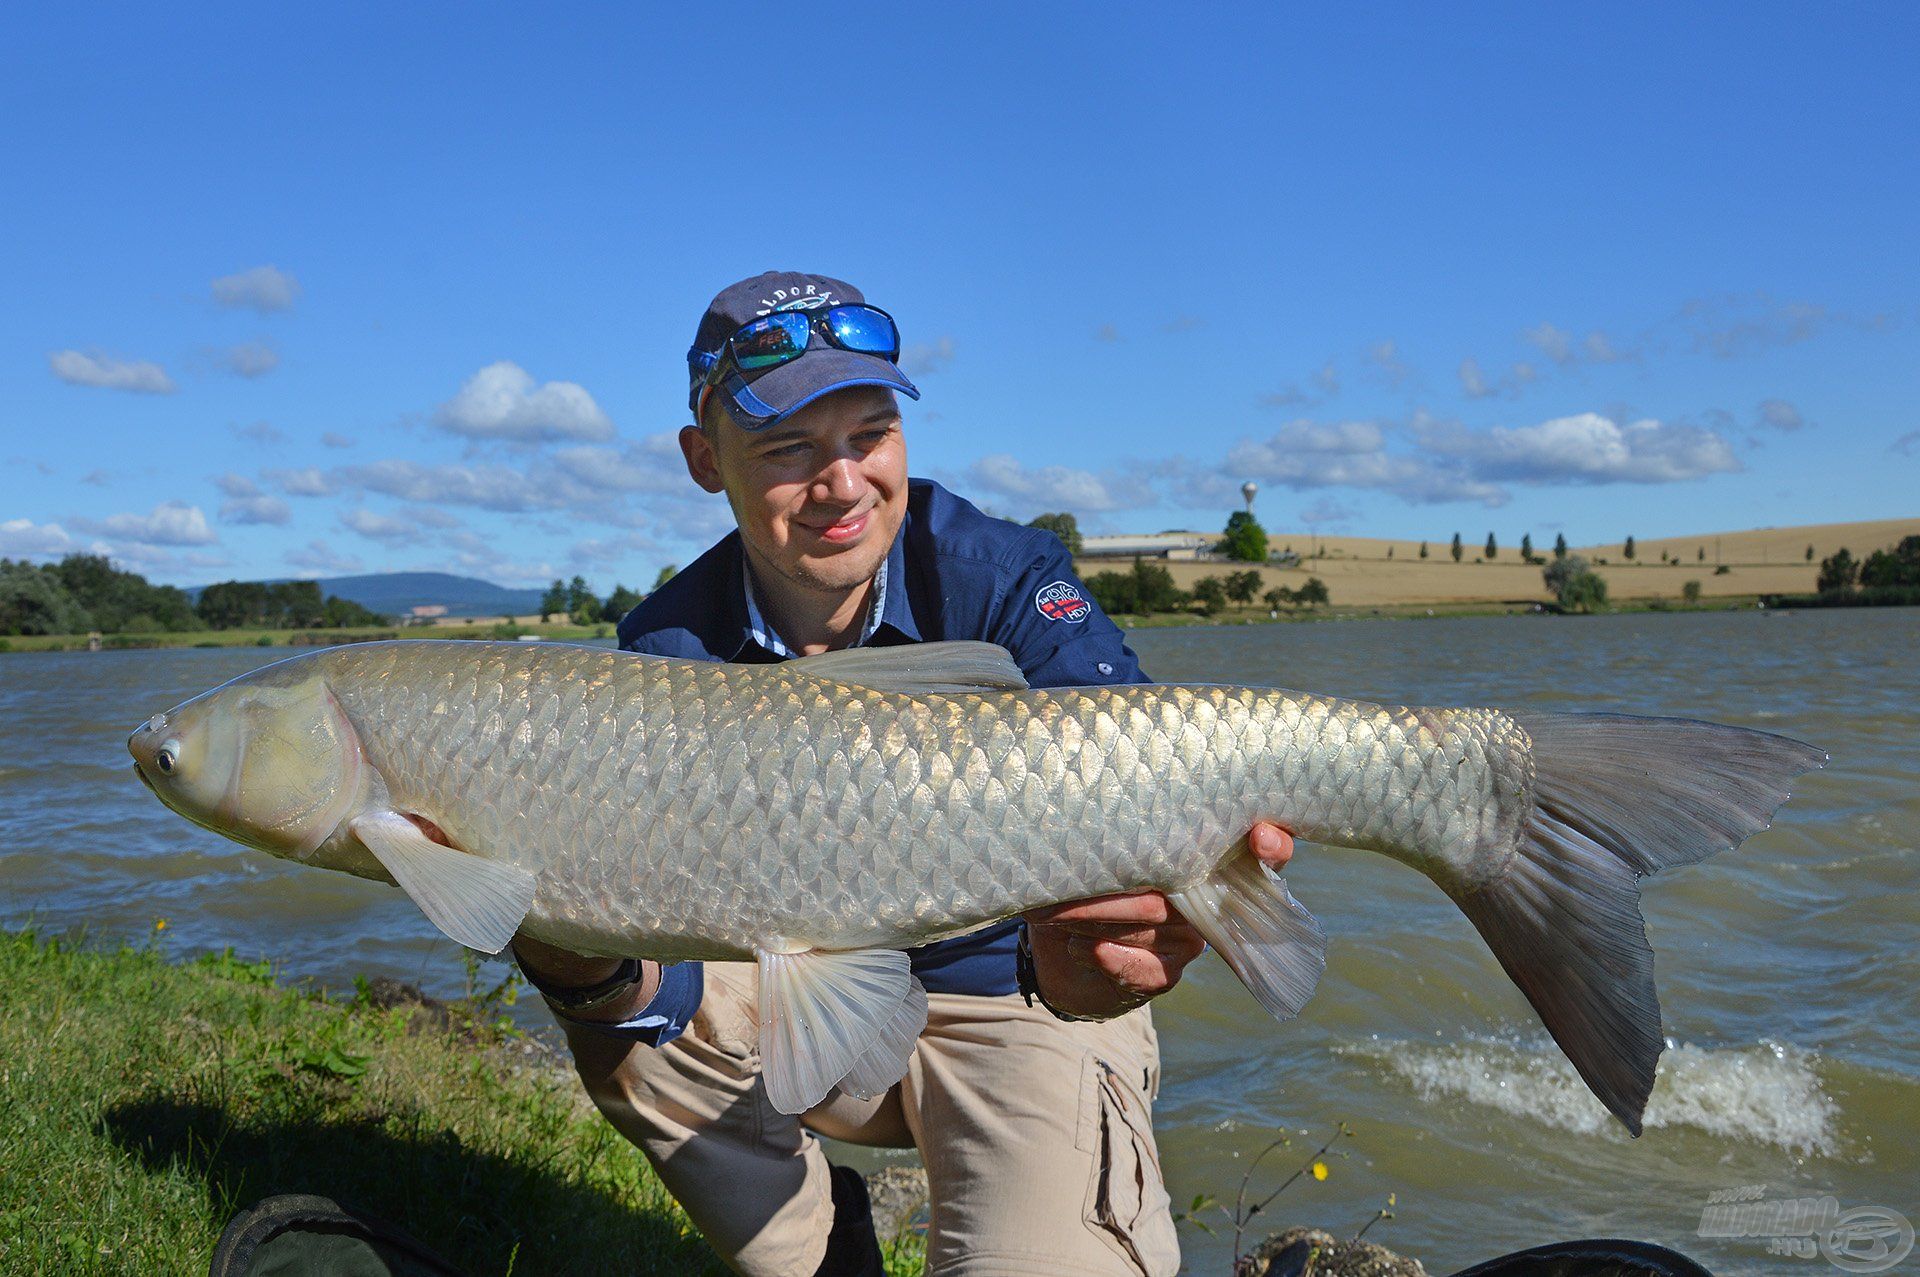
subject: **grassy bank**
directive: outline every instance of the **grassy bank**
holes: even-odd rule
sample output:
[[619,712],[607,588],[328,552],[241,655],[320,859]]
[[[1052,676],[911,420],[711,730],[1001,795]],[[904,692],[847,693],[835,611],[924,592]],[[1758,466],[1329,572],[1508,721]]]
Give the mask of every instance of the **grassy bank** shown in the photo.
[[[611,637],[614,627],[610,624],[587,626],[558,623],[515,623],[485,622],[472,625],[456,625],[302,630],[238,628],[226,630],[109,634],[100,639],[103,650],[159,648],[268,647],[299,648],[385,639],[513,639],[525,634],[563,641]],[[0,652],[85,651],[91,646],[88,634],[0,636]]]
[[[9,1128],[0,1143],[0,1272],[203,1274],[220,1230],[235,1211],[269,1194],[307,1191],[335,1197],[397,1223],[470,1273],[720,1273],[724,1271],[637,1152],[578,1099],[578,1082],[518,1049],[482,1005],[438,1014],[417,1006],[380,1007],[375,999],[334,1000],[276,983],[269,967],[218,954],[176,966],[150,948],[91,949],[22,932],[0,932],[0,1104]],[[919,1271],[915,1254],[893,1256],[895,1274]]]

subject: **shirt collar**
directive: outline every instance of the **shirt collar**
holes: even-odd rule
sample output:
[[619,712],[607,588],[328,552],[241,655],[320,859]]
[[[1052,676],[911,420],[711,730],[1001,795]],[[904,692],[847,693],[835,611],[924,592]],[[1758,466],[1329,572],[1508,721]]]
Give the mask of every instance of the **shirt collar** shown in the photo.
[[[883,626],[890,627],[908,641],[919,642],[920,634],[913,618],[905,584],[905,521],[874,577],[874,593],[859,637],[852,646],[866,646],[873,642]],[[752,642],[780,660],[793,659],[799,654],[785,642],[761,611],[756,597],[752,572],[742,544],[739,554],[740,599],[743,605],[745,634],[741,648]]]

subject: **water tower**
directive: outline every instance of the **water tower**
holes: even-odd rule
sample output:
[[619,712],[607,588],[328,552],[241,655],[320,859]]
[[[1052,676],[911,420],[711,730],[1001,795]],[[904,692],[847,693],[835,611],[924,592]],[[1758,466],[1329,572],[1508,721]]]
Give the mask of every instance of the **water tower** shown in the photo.
[[1246,505],[1246,512],[1251,516],[1252,506],[1259,487],[1256,483],[1250,480],[1242,485],[1241,492]]

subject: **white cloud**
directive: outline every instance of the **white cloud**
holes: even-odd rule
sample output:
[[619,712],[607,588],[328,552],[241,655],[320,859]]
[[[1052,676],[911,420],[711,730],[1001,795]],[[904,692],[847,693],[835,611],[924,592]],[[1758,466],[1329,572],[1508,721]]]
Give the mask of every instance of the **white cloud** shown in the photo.
[[[36,524],[25,517],[0,522],[0,556],[23,559],[50,558],[77,551],[83,548],[59,523]],[[106,547],[97,545],[89,548],[103,553]]]
[[269,343],[255,342],[236,345],[221,351],[218,362],[227,370],[243,378],[252,379],[265,375],[278,367],[281,361],[278,352]]
[[1570,364],[1574,358],[1571,334],[1544,320],[1536,327],[1525,330],[1523,334],[1526,340],[1541,350],[1551,362],[1564,366]]
[[68,384],[148,394],[172,394],[176,389],[174,382],[159,364],[149,361],[125,360],[96,351],[90,352],[68,349],[49,354],[49,365],[55,376]]
[[1899,437],[1889,446],[1889,450],[1906,455],[1920,455],[1920,430],[1914,430],[1905,433]]
[[250,442],[266,445],[275,445],[285,442],[286,438],[284,433],[267,421],[258,421],[244,427],[236,426],[229,427],[235,437]]
[[380,542],[390,548],[418,540],[421,534],[420,525],[414,521],[381,514],[359,506],[340,512],[339,522],[342,526],[366,538]]
[[1029,468],[1010,455],[996,454],[981,458],[965,471],[966,482],[974,489],[989,492],[1017,504],[1023,511],[1064,510],[1082,514],[1137,508],[1155,503],[1148,485],[1137,479],[1109,473],[1103,476],[1087,470],[1057,465]]
[[1684,481],[1742,469],[1728,442],[1716,432],[1696,426],[1645,419],[1623,425],[1591,411],[1516,428],[1495,427],[1478,433],[1453,424],[1417,422],[1414,428],[1422,446],[1432,453],[1464,461],[1477,477],[1532,483],[1663,483]]
[[327,575],[348,575],[363,571],[363,561],[356,556],[336,552],[324,540],[315,539],[285,555],[285,561],[296,569],[301,576],[312,577]]
[[1349,523],[1358,516],[1357,511],[1351,507],[1328,498],[1322,498],[1298,514],[1299,521],[1309,527],[1332,526]]
[[362,465],[343,467],[329,476],[343,484],[412,502],[466,506],[511,513],[553,508],[557,501],[553,492],[541,490],[520,470],[504,465],[429,464],[394,457]]
[[1498,485],[1479,480],[1459,466],[1435,465],[1430,458],[1390,450],[1388,432],[1380,424],[1366,420],[1323,424],[1304,420],[1290,423],[1265,441],[1244,441],[1233,448],[1218,473],[1190,487],[1191,495],[1217,498],[1245,479],[1276,483],[1298,490],[1341,486],[1395,492],[1411,502],[1424,503],[1466,500],[1500,505],[1508,496]]
[[290,522],[291,512],[286,502],[280,498],[268,495],[234,496],[219,506],[219,518],[226,523],[284,525]]
[[1489,397],[1497,393],[1497,389],[1488,383],[1475,359],[1469,357],[1462,360],[1458,370],[1458,376],[1463,392],[1470,398],[1482,398]]
[[623,440],[619,446],[579,445],[555,450],[552,463],[573,482],[595,491],[667,493],[680,496],[688,491],[691,482],[686,473],[684,460],[673,433],[658,433],[639,441]]
[[289,469],[270,469],[263,472],[264,477],[275,483],[288,495],[305,496],[327,496],[334,491],[333,481],[318,468],[309,466]]
[[1093,335],[1095,340],[1108,343],[1120,341],[1120,333],[1113,323],[1103,323],[1096,328]]
[[1411,375],[1411,369],[1400,359],[1396,341],[1387,339],[1368,347],[1364,353],[1364,359],[1381,373],[1391,385],[1399,386]]
[[953,359],[955,347],[951,336],[942,335],[933,342],[907,346],[902,350],[899,361],[900,368],[909,378],[926,376],[943,370]]
[[333,431],[326,431],[320,437],[320,442],[326,447],[336,449],[344,449],[353,447],[356,443],[353,439]]
[[290,310],[302,291],[297,279],[290,273],[271,265],[263,265],[214,279],[210,286],[213,298],[219,305],[229,308],[249,308],[262,313]]
[[1781,398],[1768,398],[1759,404],[1757,411],[1760,422],[1767,427],[1784,432],[1796,431],[1804,427],[1807,423],[1797,406]]
[[198,506],[176,500],[159,503],[149,514],[118,513],[101,520],[76,517],[72,524],[84,531],[150,546],[184,546],[213,544],[218,540]]
[[254,481],[236,473],[228,472],[214,478],[214,483],[224,495],[234,498],[245,498],[259,495],[260,490]]
[[456,395],[438,408],[435,421],[444,429],[469,438],[531,443],[560,440],[598,441],[613,437],[614,426],[585,389],[576,383],[556,381],[536,385],[532,376],[514,362],[500,361],[482,368],[466,381]]

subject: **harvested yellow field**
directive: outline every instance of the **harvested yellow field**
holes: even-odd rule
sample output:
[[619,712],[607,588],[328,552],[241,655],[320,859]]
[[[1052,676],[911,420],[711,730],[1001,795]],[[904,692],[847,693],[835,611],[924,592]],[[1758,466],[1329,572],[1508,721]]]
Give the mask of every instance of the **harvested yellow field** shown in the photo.
[[[1820,560],[1844,546],[1858,558],[1920,532],[1920,517],[1866,522],[1796,526],[1637,540],[1635,561],[1625,561],[1622,544],[1571,547],[1594,564],[1615,599],[1681,598],[1686,581],[1699,581],[1703,597],[1812,592]],[[1343,536],[1312,537],[1281,534],[1272,537],[1275,550],[1290,548],[1304,557],[1300,568],[1259,567],[1266,588],[1296,588],[1312,575],[1326,582],[1335,608],[1399,604],[1505,603],[1547,600],[1540,567],[1521,563],[1517,545],[1502,546],[1493,562],[1480,562],[1485,542],[1468,544],[1460,564],[1450,559],[1450,535],[1427,542],[1428,559],[1419,559],[1420,542]],[[1165,565],[1184,590],[1202,577],[1241,569],[1239,563],[1169,561]],[[1128,559],[1084,559],[1076,565],[1082,577],[1102,571],[1127,570]],[[1536,538],[1535,553],[1550,555],[1553,537]]]

